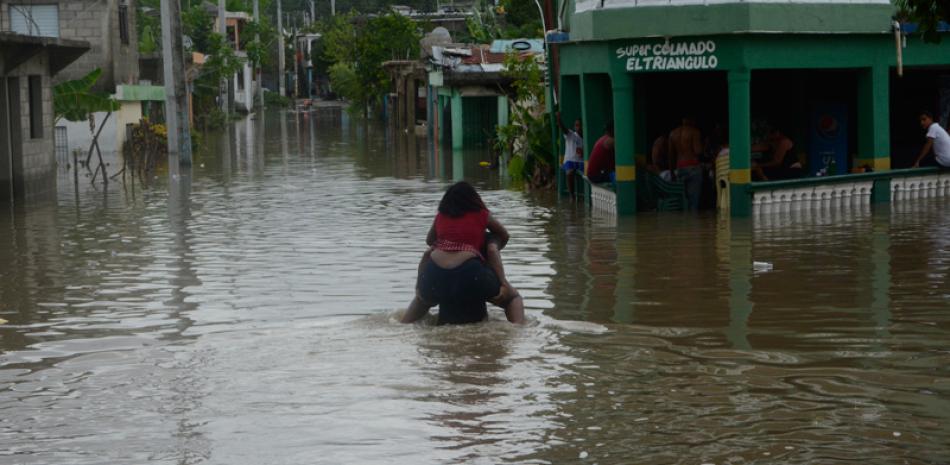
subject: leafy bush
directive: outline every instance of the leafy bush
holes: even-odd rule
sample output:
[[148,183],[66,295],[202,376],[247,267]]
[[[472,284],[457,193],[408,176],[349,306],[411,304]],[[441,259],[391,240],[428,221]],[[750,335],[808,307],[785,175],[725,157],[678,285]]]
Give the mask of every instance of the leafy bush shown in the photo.
[[281,108],[288,107],[292,104],[290,98],[283,96],[276,92],[264,92],[264,98],[265,106],[270,107],[274,107]]
[[512,51],[505,59],[506,75],[514,78],[513,85],[516,93],[510,105],[511,111],[510,124],[498,127],[496,147],[500,152],[510,154],[509,172],[512,177],[531,181],[537,188],[549,181],[545,174],[551,171],[551,156],[554,150],[550,137],[549,114],[544,109],[545,88],[542,69],[532,55],[521,55]]

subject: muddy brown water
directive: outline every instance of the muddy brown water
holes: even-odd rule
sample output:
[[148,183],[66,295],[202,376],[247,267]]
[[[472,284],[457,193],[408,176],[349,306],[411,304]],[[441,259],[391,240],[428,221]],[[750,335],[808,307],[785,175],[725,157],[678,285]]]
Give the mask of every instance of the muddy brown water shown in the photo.
[[[314,115],[270,114],[265,121],[238,122],[221,135],[210,135],[191,172],[101,188],[62,169],[56,198],[3,209],[0,218],[0,319],[0,408],[0,464],[391,464],[500,464],[950,463],[950,201],[921,200],[889,206],[727,221],[713,215],[649,214],[612,221],[565,200],[508,187],[499,173],[480,166],[482,152],[445,153],[323,111]],[[400,325],[395,320],[408,302],[424,236],[442,191],[453,179],[471,179],[513,236],[504,254],[509,277],[526,297],[529,324],[510,326],[496,308],[490,322],[467,326]]]

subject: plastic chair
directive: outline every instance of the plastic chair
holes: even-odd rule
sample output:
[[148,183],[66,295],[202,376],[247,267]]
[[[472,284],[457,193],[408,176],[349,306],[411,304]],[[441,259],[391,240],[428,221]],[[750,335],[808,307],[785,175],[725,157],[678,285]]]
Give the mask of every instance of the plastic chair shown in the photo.
[[657,211],[684,211],[688,203],[684,185],[681,181],[670,182],[666,181],[659,176],[649,172],[648,181],[652,187],[657,199]]
[[715,169],[715,173],[717,196],[717,207],[719,211],[725,212],[729,210],[730,202],[729,159],[729,154],[726,152],[721,154],[716,158]]

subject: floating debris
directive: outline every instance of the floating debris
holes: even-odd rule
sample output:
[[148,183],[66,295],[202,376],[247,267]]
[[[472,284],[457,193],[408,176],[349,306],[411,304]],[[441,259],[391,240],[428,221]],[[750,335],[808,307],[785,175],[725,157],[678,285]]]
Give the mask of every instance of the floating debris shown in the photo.
[[772,271],[774,267],[772,263],[767,262],[753,261],[753,270],[759,272],[763,272]]
[[588,456],[589,455],[588,452],[584,451],[581,451],[579,455],[579,458],[582,459],[586,459]]
[[2,325],[8,322],[7,320],[0,318],[0,325]]

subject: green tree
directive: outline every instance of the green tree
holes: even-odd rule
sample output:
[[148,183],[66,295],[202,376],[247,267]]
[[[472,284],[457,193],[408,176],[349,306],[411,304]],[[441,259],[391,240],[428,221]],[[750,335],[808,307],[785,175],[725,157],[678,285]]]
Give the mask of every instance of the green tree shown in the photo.
[[[390,60],[418,59],[419,53],[419,43],[421,36],[415,23],[407,17],[391,12],[384,15],[367,18],[351,13],[333,18],[327,22],[323,33],[324,53],[327,62],[332,63],[330,70],[331,85],[338,94],[350,101],[351,105],[365,116],[379,105],[381,98],[389,89],[389,80],[382,66],[383,62]],[[354,77],[358,85],[351,82]]]
[[537,6],[533,0],[501,0],[501,6],[505,14],[506,26],[504,32],[504,38],[527,38],[542,37],[544,32],[542,27],[540,13]]
[[221,81],[226,77],[230,77],[240,69],[242,65],[240,58],[236,56],[233,50],[222,35],[217,33],[211,33],[208,37],[209,48],[206,61],[201,67],[199,74],[194,83],[193,104],[194,108],[203,108],[210,109],[209,111],[195,112],[195,123],[198,128],[207,129],[219,126],[225,122],[225,116],[216,104],[215,99],[219,94]]
[[[98,80],[102,73],[102,69],[96,68],[85,76],[79,79],[64,82],[53,87],[54,121],[64,119],[74,122],[89,121],[93,138],[84,164],[88,166],[94,150],[98,153],[99,165],[93,178],[93,183],[101,170],[104,183],[108,182],[105,166],[98,143],[98,138],[113,112],[119,109],[119,103],[107,94],[91,91],[92,87]],[[99,124],[98,130],[95,129],[93,113],[105,112],[106,116]]]
[[182,12],[182,19],[184,34],[191,38],[192,42],[192,50],[205,54],[210,53],[210,36],[214,31],[214,18],[199,3]]
[[509,172],[513,178],[528,180],[550,169],[550,156],[553,152],[550,137],[549,115],[545,111],[545,87],[543,70],[533,55],[521,55],[513,51],[506,56],[504,75],[513,78],[514,95],[509,96],[511,113],[509,124],[497,128],[496,148],[503,153],[512,155],[509,165]]
[[481,4],[472,10],[472,15],[466,19],[466,28],[467,36],[464,35],[460,38],[462,42],[473,43],[489,43],[504,36],[498,22],[495,13],[494,8]]
[[141,53],[151,53],[157,51],[160,47],[157,38],[161,35],[160,12],[160,4],[159,0],[140,0],[137,4],[136,19],[139,41],[139,49]]
[[938,28],[940,22],[950,22],[950,1],[946,0],[894,0],[899,10],[899,16],[905,19],[919,24],[925,40],[929,42],[938,42],[940,39]]

